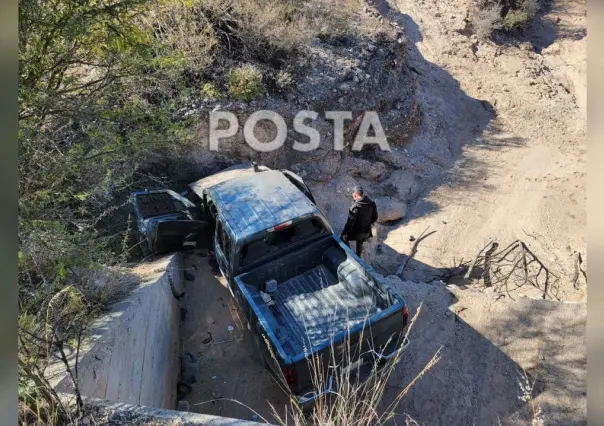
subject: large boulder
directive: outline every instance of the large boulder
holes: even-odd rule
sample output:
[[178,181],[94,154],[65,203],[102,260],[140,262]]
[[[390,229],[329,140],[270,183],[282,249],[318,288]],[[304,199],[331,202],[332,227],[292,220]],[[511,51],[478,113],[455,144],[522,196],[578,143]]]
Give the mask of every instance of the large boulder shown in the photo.
[[407,205],[403,202],[402,202],[390,197],[379,197],[375,199],[378,211],[378,223],[382,223],[389,222],[401,219],[406,215]]
[[406,170],[396,170],[390,174],[386,180],[382,184],[382,186],[390,189],[397,194],[397,198],[401,200],[413,200],[420,194],[421,189],[414,174],[410,171]]

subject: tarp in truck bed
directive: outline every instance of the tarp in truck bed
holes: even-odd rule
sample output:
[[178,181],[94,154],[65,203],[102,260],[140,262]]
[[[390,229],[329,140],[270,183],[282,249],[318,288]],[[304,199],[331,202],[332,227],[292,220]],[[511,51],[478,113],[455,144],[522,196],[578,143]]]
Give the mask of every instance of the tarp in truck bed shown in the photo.
[[276,308],[269,311],[256,288],[248,287],[256,304],[260,307],[272,328],[279,343],[289,356],[295,356],[305,351],[310,352],[310,348],[316,347],[329,343],[333,335],[361,323],[366,320],[372,315],[382,310],[375,304],[375,299],[368,295],[360,297],[351,293],[344,284],[322,264],[287,281],[279,284],[275,299]]

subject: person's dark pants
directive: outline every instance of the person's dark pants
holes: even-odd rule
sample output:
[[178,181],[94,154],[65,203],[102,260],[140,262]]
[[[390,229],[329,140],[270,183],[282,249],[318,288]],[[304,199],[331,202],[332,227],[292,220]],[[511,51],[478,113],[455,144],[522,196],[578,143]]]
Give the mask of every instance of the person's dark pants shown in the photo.
[[367,232],[361,232],[351,233],[342,240],[350,247],[349,241],[356,241],[356,254],[361,258],[363,250],[363,245],[369,238],[371,234],[371,230]]

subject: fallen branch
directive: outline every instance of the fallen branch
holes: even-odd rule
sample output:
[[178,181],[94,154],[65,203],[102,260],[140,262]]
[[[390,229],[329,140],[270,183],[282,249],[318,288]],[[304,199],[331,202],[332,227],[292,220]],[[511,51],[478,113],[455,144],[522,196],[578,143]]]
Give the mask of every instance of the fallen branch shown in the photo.
[[471,273],[479,257],[493,242],[489,240],[489,243],[479,250],[470,265],[469,268],[464,277],[464,279],[469,279]]
[[584,277],[586,284],[587,282],[587,277],[586,272],[581,266],[583,262],[583,260],[580,252],[577,252],[575,259],[575,269],[573,281],[573,286],[575,289],[579,289],[579,284],[580,272]]
[[[469,278],[473,270],[480,265],[482,269],[482,276],[485,287],[493,287],[499,292],[506,292],[512,299],[510,292],[518,289],[527,284],[541,290],[543,300],[548,297],[557,298],[557,285],[560,278],[550,270],[527,246],[522,240],[517,240],[502,248],[495,242],[490,243],[478,252],[464,278]],[[578,259],[573,283],[577,286],[580,271],[582,271]]]
[[483,273],[484,282],[486,287],[490,287],[492,285],[491,280],[490,273],[491,261],[491,257],[498,247],[498,243],[497,242],[493,242],[490,249],[485,253],[485,265]]
[[403,271],[410,259],[412,259],[417,252],[417,248],[420,242],[429,236],[435,233],[437,231],[433,231],[429,233],[425,234],[427,230],[428,232],[429,227],[427,227],[418,238],[417,238],[412,247],[411,253],[399,267],[396,272],[397,277],[398,276],[402,276],[401,275]]

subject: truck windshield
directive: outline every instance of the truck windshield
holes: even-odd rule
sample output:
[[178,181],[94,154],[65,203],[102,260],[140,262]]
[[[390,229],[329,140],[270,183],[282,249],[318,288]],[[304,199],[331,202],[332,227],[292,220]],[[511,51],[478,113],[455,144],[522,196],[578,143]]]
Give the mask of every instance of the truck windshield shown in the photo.
[[250,242],[243,247],[241,253],[241,266],[247,265],[253,262],[270,255],[291,245],[315,235],[325,232],[325,228],[320,220],[316,218],[311,218],[299,222],[289,227],[266,235],[256,240]]

